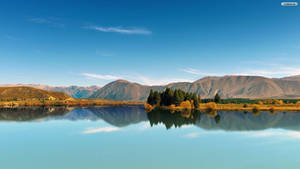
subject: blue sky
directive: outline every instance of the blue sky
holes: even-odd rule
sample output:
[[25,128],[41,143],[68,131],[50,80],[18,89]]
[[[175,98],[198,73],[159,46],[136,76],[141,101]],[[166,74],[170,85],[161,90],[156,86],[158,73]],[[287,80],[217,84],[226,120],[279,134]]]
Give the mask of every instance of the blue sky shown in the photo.
[[282,7],[279,0],[235,0],[229,1],[217,0],[179,1],[173,0],[167,1],[140,1],[72,1],[15,1],[1,1],[0,10],[0,56],[1,60],[0,73],[0,84],[25,83],[34,83],[54,85],[103,85],[109,82],[120,78],[144,84],[164,84],[177,81],[193,81],[205,76],[216,75],[261,75],[271,77],[280,77],[300,74],[300,7]]

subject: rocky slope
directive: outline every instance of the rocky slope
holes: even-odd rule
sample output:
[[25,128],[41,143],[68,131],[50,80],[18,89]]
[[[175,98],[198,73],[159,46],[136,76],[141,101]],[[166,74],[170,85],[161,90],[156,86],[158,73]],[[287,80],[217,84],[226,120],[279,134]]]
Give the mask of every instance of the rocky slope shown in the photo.
[[39,89],[51,91],[62,92],[74,98],[87,98],[89,97],[95,92],[101,88],[100,86],[90,86],[86,87],[78,86],[54,86],[38,84],[2,84],[4,85],[0,85],[2,87],[11,87],[24,86],[33,87]]
[[65,100],[71,98],[67,94],[59,92],[50,91],[38,89],[31,87],[20,86],[18,87],[0,87],[0,100],[5,101],[18,100],[37,99],[60,100]]
[[291,77],[278,79],[279,78],[269,78],[258,76],[225,76],[221,77],[206,77],[191,83],[187,82],[172,83],[164,86],[147,86],[136,83],[129,82],[124,80],[118,80],[110,83],[106,85],[102,88],[90,96],[92,98],[100,98],[116,100],[144,101],[145,101],[149,93],[150,89],[159,90],[163,90],[167,87],[174,89],[181,89],[187,92],[191,92],[199,94],[204,98],[213,98],[216,93],[220,94],[222,98],[300,98],[300,80],[297,80],[298,76]]

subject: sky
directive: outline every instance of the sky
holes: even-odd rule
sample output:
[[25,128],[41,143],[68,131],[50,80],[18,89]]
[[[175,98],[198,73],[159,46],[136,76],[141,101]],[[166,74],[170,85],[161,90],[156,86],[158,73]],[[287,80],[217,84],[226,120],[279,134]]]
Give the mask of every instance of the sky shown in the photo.
[[117,79],[123,79],[147,85],[158,85],[181,81],[194,81],[207,76],[240,75],[256,75],[270,77],[280,77],[296,75],[300,74],[300,6],[293,7],[281,6],[281,0],[233,0],[229,1],[219,0],[202,0],[192,1],[166,0],[162,1],[156,0],[129,0],[91,1],[36,0],[6,0],[0,2],[0,84],[8,84],[25,83],[44,84],[60,86],[77,85],[85,86],[94,85],[102,86]]

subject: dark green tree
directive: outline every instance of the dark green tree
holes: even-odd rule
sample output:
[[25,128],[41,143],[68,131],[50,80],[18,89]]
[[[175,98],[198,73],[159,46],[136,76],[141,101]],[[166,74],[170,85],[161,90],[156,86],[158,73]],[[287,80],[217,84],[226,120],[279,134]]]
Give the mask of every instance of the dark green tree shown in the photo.
[[174,99],[174,103],[176,106],[180,105],[180,104],[184,99],[184,95],[181,90],[177,90],[177,88],[174,92],[174,97],[173,101]]
[[199,92],[198,97],[198,102],[201,103],[201,96]]
[[155,91],[153,95],[153,105],[155,105],[159,106],[161,103],[161,94],[157,91]]
[[192,94],[192,98],[194,107],[197,108],[199,107],[199,100],[196,94],[194,94],[196,93]]
[[167,89],[163,92],[162,93],[161,95],[162,105],[167,106],[168,106],[174,103],[174,91],[169,88],[165,88]]
[[152,89],[151,88],[150,93],[147,99],[147,103],[151,105],[154,105],[154,93]]
[[214,98],[214,102],[217,103],[221,103],[221,98],[218,93],[217,93]]

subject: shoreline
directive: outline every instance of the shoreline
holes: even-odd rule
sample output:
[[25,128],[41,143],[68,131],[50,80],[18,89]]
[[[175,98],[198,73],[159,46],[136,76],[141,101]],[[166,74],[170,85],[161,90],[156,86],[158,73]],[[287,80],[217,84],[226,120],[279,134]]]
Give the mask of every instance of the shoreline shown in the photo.
[[37,100],[17,101],[0,101],[0,108],[8,108],[27,107],[79,107],[108,106],[129,106],[140,105],[144,105],[144,102],[124,101],[118,101],[99,99],[72,99],[68,100],[64,100],[44,101]]
[[145,104],[145,108],[148,112],[156,108],[160,108],[175,111],[187,111],[185,110],[192,111],[251,111],[255,112],[260,111],[268,111],[272,112],[279,111],[299,111],[300,113],[300,105],[296,104],[288,104],[276,105],[272,105],[264,104],[266,105],[252,104],[247,104],[247,107],[245,107],[245,104],[219,104],[205,103],[201,103],[200,105],[199,103],[199,108],[188,107],[172,106],[153,106]]

